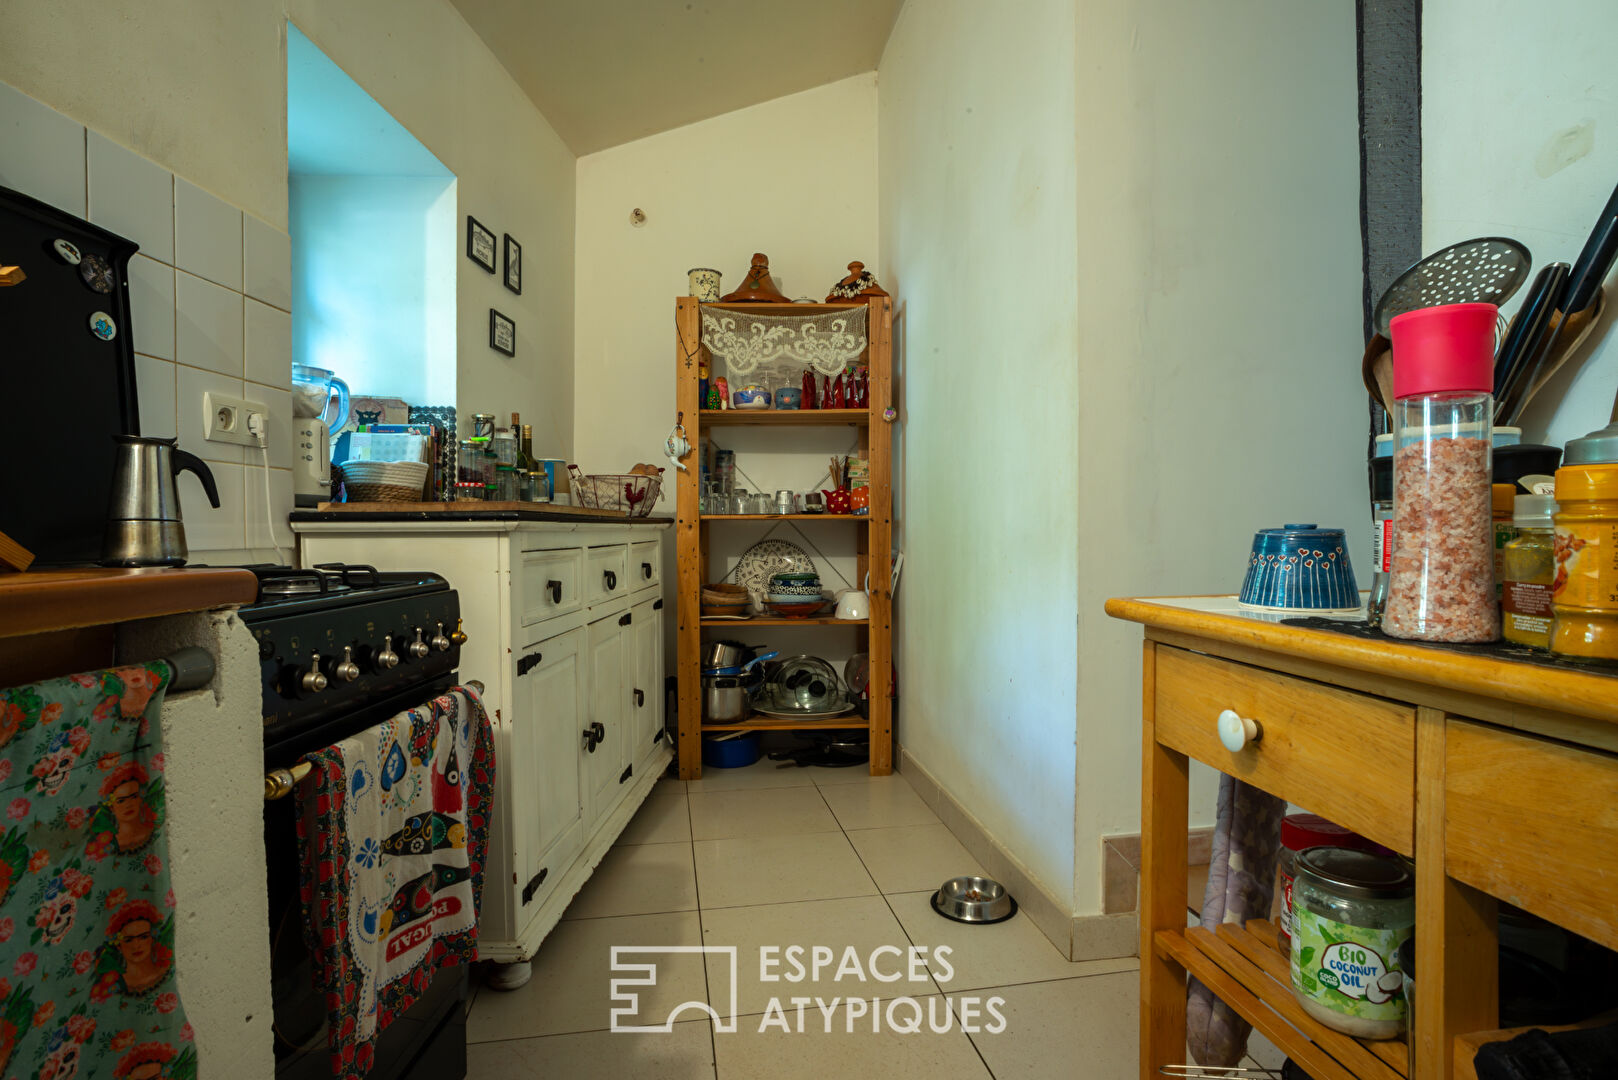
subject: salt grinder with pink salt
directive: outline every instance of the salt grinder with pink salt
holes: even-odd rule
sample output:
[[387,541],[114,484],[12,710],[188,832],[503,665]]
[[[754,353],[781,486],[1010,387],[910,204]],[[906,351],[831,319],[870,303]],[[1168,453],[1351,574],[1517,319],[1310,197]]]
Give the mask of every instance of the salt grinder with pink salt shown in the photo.
[[1415,310],[1392,319],[1394,460],[1394,546],[1387,603],[1380,628],[1392,637],[1446,642],[1488,642],[1500,637],[1500,616],[1495,597],[1491,497],[1493,349],[1497,307],[1491,303],[1466,303]]

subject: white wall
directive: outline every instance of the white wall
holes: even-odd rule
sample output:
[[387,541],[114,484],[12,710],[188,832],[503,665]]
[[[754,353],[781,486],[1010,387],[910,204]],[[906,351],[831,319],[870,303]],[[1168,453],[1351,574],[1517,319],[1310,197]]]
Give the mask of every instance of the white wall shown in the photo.
[[[1531,6],[1504,0],[1425,0],[1422,9],[1422,113],[1423,249],[1429,251],[1479,234],[1516,237],[1530,248],[1537,268],[1552,261],[1574,262],[1618,178],[1618,70],[1612,62],[1611,45],[1618,35],[1618,9],[1608,0],[1572,0],[1556,7],[1556,19],[1540,19]],[[1618,386],[1618,341],[1612,333],[1612,309],[1581,358],[1571,361],[1524,412],[1524,440],[1560,444],[1606,425]],[[1513,313],[1522,294],[1506,308]]]
[[[1087,0],[1079,9],[1078,111],[1080,272],[1077,424],[1080,462],[1078,711],[1079,751],[1075,891],[1077,912],[1100,910],[1100,836],[1139,829],[1140,627],[1107,619],[1101,607],[1108,596],[1232,592],[1239,587],[1254,529],[1297,521],[1346,528],[1360,581],[1368,586],[1365,395],[1359,379],[1361,268],[1359,228],[1356,53],[1353,5],[1258,0],[1209,5],[1190,0],[1144,5],[1125,0]],[[1210,820],[1213,776],[1203,769],[1195,794],[1204,821]]]
[[[674,419],[673,299],[688,293],[687,270],[700,265],[722,270],[724,292],[738,287],[754,252],[766,252],[777,284],[787,295],[823,297],[853,259],[865,262],[879,278],[876,184],[877,79],[869,73],[582,157],[577,166],[576,301],[576,459],[586,471],[619,472],[642,460],[663,464],[662,443]],[[648,216],[645,225],[632,227],[629,214],[638,206]]]
[[395,397],[419,405],[450,404],[456,400],[456,368],[453,320],[458,259],[454,180],[416,177],[292,175],[289,182],[293,251],[293,356],[297,361],[336,371],[356,396]]
[[1077,459],[1074,416],[1081,389],[1077,362],[1074,92],[1074,9],[1071,0],[1028,0],[1015,13],[962,0],[908,4],[900,14],[878,72],[882,253],[896,298],[900,412],[896,481],[901,492],[896,525],[907,558],[898,601],[896,662],[902,687],[899,724],[903,747],[995,836],[1061,904],[1072,903],[1075,722]]

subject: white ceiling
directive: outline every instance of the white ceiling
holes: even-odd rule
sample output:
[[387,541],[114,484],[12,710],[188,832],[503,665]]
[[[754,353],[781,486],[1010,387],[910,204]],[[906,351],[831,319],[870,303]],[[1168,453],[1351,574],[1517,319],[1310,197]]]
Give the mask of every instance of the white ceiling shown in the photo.
[[582,155],[875,69],[902,0],[451,0],[575,153]]

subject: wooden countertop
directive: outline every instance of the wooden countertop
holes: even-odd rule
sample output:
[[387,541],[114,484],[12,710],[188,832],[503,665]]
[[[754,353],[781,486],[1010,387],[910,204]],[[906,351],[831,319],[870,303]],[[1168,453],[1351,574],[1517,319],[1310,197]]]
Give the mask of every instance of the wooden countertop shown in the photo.
[[526,520],[577,523],[637,525],[671,525],[674,519],[664,516],[628,517],[624,512],[523,501],[488,501],[436,502],[386,502],[322,503],[314,510],[295,510],[290,517],[292,521],[340,521],[352,519],[386,521]]
[[1164,630],[1418,684],[1611,723],[1618,723],[1618,670],[1544,665],[1384,639],[1372,640],[1317,629],[1279,624],[1275,617],[1240,611],[1233,596],[1162,598],[1111,598],[1104,607],[1109,616]]
[[256,598],[257,584],[252,572],[233,568],[147,568],[129,569],[87,567],[0,574],[0,637],[15,637],[251,603]]

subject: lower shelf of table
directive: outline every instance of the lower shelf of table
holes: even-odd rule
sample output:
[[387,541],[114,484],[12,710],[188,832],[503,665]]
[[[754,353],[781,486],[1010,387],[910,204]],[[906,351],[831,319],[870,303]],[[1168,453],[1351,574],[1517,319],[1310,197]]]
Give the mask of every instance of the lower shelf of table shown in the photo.
[[705,628],[779,627],[808,626],[869,626],[869,619],[843,619],[835,617],[808,617],[802,618],[767,616],[758,616],[747,619],[701,618],[700,625]]
[[856,715],[813,721],[779,720],[770,717],[754,716],[745,721],[733,724],[721,724],[705,723],[701,725],[702,732],[749,731],[789,731],[870,729],[869,722]]
[[1245,927],[1225,923],[1214,932],[1198,926],[1183,931],[1161,930],[1154,937],[1156,952],[1178,963],[1317,1080],[1403,1080],[1409,1072],[1407,1043],[1403,1040],[1360,1040],[1330,1029],[1305,1012],[1292,993],[1288,959],[1278,950],[1275,926],[1266,920],[1250,920]]

